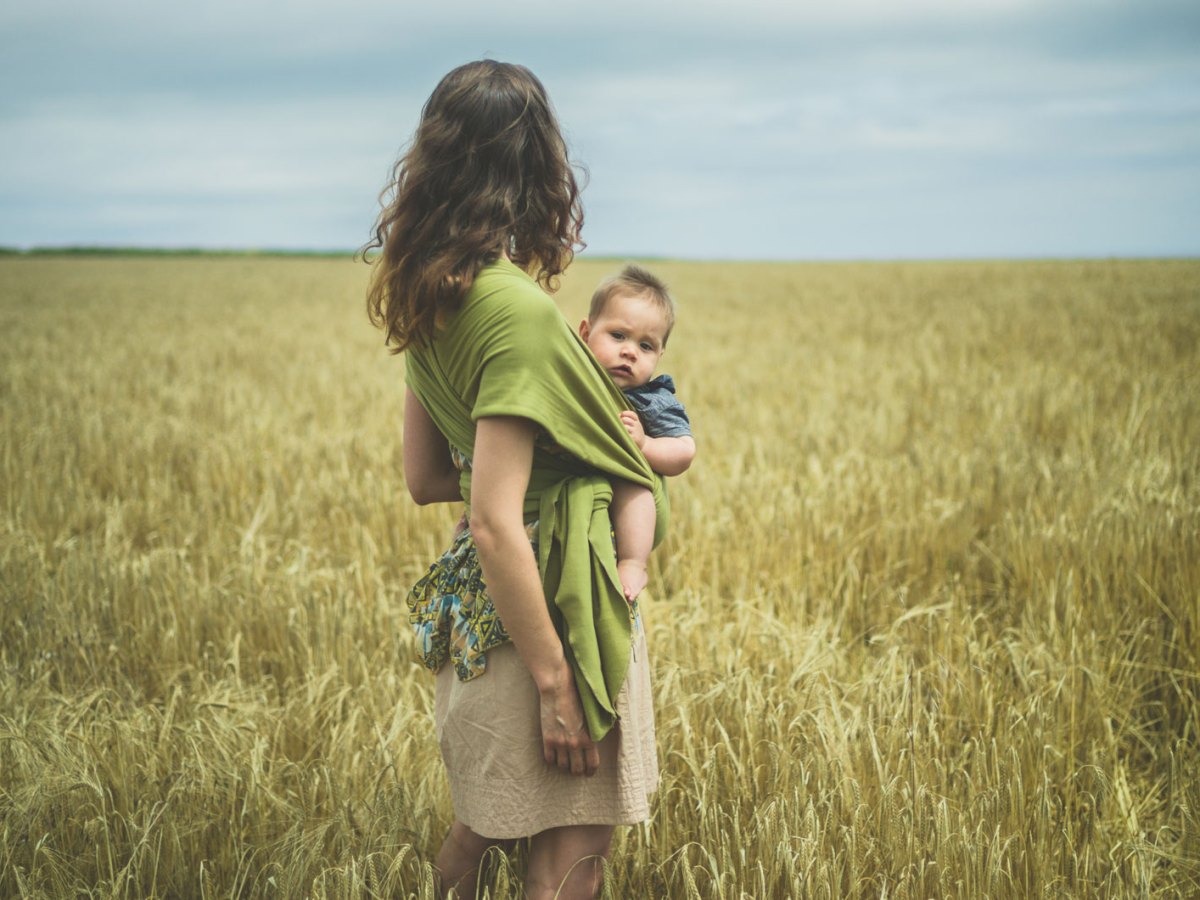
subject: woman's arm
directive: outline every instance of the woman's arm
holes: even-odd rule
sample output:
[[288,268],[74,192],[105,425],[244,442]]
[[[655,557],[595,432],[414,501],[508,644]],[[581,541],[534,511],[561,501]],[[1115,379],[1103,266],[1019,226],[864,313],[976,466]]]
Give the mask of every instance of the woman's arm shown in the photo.
[[447,442],[411,389],[406,389],[403,435],[403,462],[406,485],[414,501],[420,505],[461,500],[458,471],[453,464]]
[[539,692],[544,757],[547,763],[574,774],[594,774],[599,764],[599,754],[587,732],[573,674],[548,612],[536,560],[524,528],[523,503],[531,472],[535,427],[531,420],[513,417],[483,417],[477,421],[472,470],[472,496],[470,526],[490,597],[521,658],[531,674]]

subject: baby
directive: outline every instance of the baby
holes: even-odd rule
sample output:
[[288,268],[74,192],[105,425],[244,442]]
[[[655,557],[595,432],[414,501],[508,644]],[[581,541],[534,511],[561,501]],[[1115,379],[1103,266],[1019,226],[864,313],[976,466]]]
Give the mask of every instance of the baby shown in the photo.
[[[624,410],[620,419],[656,474],[676,476],[687,470],[696,452],[686,411],[674,395],[675,387],[669,374],[652,378],[674,324],[674,302],[662,280],[638,266],[628,265],[617,275],[600,283],[592,298],[588,318],[580,323],[579,334],[637,412]],[[632,603],[647,583],[647,562],[652,549],[656,515],[651,491],[630,482],[616,481],[610,510],[616,542],[617,568],[625,598]]]

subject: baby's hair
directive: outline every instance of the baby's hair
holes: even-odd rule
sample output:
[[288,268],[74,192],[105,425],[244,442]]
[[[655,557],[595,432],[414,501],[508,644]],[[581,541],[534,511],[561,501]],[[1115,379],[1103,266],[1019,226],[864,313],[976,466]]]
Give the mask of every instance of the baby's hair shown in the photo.
[[588,318],[593,322],[602,314],[608,302],[618,296],[643,297],[649,299],[664,312],[667,320],[667,325],[663,339],[664,347],[675,323],[675,303],[665,283],[659,278],[644,268],[630,263],[624,267],[621,272],[604,280],[596,289],[591,300]]

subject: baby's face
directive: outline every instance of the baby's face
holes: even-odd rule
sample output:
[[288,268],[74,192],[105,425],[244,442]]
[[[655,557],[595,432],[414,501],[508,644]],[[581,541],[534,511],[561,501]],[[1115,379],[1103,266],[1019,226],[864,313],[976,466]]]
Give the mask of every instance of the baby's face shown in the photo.
[[639,296],[618,295],[609,299],[601,313],[593,320],[584,320],[580,326],[580,334],[601,364],[608,372],[619,388],[627,389],[643,385],[652,377],[663,351],[668,321],[664,312],[652,299]]

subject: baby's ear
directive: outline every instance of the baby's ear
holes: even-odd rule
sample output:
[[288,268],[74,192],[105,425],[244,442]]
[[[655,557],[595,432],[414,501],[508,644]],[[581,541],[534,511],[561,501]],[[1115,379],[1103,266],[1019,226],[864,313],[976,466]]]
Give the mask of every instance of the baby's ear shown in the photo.
[[586,318],[581,321],[579,327],[579,334],[582,340],[586,343],[588,340],[590,332],[590,324]]

